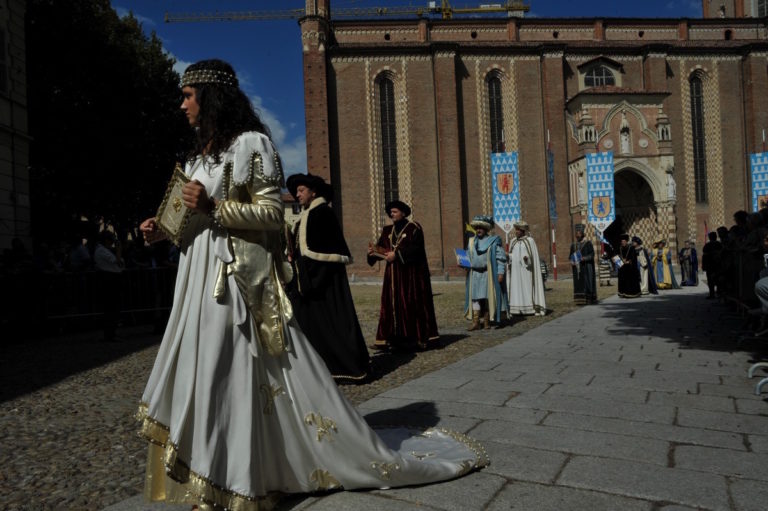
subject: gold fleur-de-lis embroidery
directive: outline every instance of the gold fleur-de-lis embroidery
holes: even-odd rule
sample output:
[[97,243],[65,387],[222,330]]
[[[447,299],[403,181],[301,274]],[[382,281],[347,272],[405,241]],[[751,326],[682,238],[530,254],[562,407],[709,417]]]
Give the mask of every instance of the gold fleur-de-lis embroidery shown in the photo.
[[329,490],[339,488],[341,488],[341,483],[326,470],[320,469],[315,469],[310,475],[310,480],[314,483],[317,490]]
[[175,212],[177,212],[177,213],[181,210],[182,206],[182,200],[178,197],[174,197],[172,206]]
[[285,394],[284,388],[276,384],[268,385],[263,383],[260,388],[264,395],[265,403],[263,413],[267,415],[271,415],[274,411],[274,398],[281,394]]
[[317,427],[317,440],[321,442],[324,437],[328,437],[328,441],[332,441],[331,432],[336,433],[338,430],[335,422],[330,418],[322,416],[313,412],[311,412],[305,416],[304,420],[305,424],[311,426],[313,425]]
[[384,480],[390,480],[392,472],[400,470],[400,466],[396,463],[376,462],[371,462],[371,468],[379,472],[379,477]]
[[434,457],[435,453],[431,452],[423,453],[418,453],[414,451],[411,451],[410,454],[417,459],[421,461],[429,457]]

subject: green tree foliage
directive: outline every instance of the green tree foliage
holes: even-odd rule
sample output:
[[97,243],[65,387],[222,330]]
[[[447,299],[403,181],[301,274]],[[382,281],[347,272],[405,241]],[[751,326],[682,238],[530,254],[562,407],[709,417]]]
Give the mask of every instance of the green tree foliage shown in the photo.
[[125,229],[153,213],[160,201],[175,161],[179,161],[188,147],[189,127],[180,110],[179,76],[173,69],[174,60],[165,54],[157,35],[146,36],[137,20],[131,16],[120,19],[107,0],[29,0],[27,14],[27,60],[30,129],[33,139],[31,161],[33,233],[37,239],[52,239],[64,234],[74,219],[83,214],[92,219],[103,216]]

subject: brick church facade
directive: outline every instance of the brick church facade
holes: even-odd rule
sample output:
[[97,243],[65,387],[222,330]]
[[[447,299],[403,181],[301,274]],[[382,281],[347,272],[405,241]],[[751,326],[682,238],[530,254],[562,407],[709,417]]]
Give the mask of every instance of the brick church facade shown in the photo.
[[[586,223],[585,160],[588,153],[613,150],[615,163],[616,211],[626,231],[649,241],[665,237],[674,248],[691,238],[702,244],[705,226],[731,225],[733,211],[751,208],[748,154],[764,150],[768,119],[768,18],[747,17],[756,12],[749,0],[704,0],[705,19],[636,19],[466,18],[462,19],[336,20],[329,17],[329,0],[307,0],[307,16],[301,20],[304,67],[308,170],[330,179],[336,192],[335,208],[356,261],[349,271],[360,274],[382,270],[365,265],[365,249],[387,222],[383,205],[393,197],[413,205],[413,218],[423,226],[432,273],[456,273],[453,249],[465,245],[464,224],[476,214],[492,214],[490,151],[518,151],[522,216],[529,224],[543,258],[552,265],[550,233],[555,232],[559,271],[569,273],[567,257],[574,224]],[[547,183],[548,147],[554,158],[554,187]],[[549,195],[553,188],[558,219],[550,219]]]

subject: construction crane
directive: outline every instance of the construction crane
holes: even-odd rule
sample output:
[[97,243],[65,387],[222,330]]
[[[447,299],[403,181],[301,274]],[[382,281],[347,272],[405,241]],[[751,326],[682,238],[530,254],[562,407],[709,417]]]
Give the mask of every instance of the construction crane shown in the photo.
[[[438,1],[431,1],[424,7],[405,6],[393,7],[367,7],[337,8],[331,10],[331,17],[335,19],[342,18],[356,18],[389,16],[416,15],[420,17],[439,15],[444,19],[451,19],[455,15],[505,13],[510,17],[521,17],[530,10],[529,6],[517,1],[508,0],[504,3],[485,4],[475,7],[452,8],[448,0],[441,0],[438,5]],[[292,9],[288,10],[242,11],[220,11],[209,13],[165,13],[165,23],[186,22],[217,21],[243,21],[264,20],[297,19],[304,17],[306,13],[304,9]]]

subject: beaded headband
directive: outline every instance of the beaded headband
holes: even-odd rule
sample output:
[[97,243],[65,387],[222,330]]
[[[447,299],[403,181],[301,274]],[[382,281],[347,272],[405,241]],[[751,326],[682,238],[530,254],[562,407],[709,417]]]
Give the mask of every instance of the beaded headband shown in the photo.
[[207,69],[186,71],[181,78],[181,87],[190,86],[197,84],[208,84],[206,83],[238,87],[238,81],[235,75],[226,71]]

